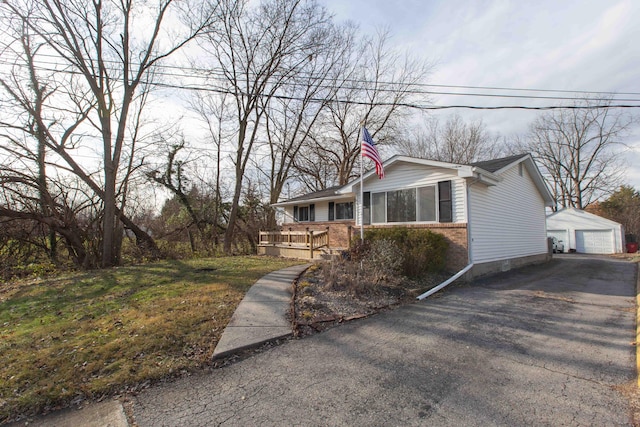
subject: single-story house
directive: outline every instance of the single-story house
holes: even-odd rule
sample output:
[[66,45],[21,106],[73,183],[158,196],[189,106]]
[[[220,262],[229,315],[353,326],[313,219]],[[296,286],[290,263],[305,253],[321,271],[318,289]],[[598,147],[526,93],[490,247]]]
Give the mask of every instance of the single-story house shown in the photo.
[[625,245],[624,236],[624,229],[621,224],[585,211],[570,207],[555,212],[547,216],[547,236],[556,238],[564,243],[565,251],[574,251],[579,253],[596,254],[602,254],[623,253]]
[[261,232],[259,253],[283,256],[296,256],[292,250],[300,246],[309,247],[312,257],[317,257],[319,245],[328,248],[347,248],[351,240],[360,236],[360,228],[401,226],[426,228],[445,236],[449,242],[447,269],[452,273],[469,267],[468,278],[496,271],[506,271],[515,266],[546,261],[550,257],[546,228],[546,207],[554,205],[554,201],[531,155],[527,154],[468,164],[456,164],[397,155],[384,162],[385,178],[379,180],[373,169],[364,174],[362,191],[360,177],[347,184],[283,201],[273,205],[285,212],[281,229],[276,232]]

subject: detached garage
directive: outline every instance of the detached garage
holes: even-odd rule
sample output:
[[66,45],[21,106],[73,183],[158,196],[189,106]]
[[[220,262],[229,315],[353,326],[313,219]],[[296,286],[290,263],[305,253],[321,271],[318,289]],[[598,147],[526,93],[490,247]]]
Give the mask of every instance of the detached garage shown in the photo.
[[574,208],[566,208],[547,216],[547,237],[555,237],[564,243],[565,251],[572,249],[579,253],[600,254],[624,253],[624,231],[622,225],[602,217]]

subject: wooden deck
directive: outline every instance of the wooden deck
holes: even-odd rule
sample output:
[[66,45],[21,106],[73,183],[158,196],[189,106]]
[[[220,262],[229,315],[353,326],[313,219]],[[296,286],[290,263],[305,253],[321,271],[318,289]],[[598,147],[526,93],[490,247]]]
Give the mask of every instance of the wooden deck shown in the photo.
[[323,259],[338,251],[342,250],[342,248],[329,248],[329,240],[328,231],[261,231],[259,236],[258,255],[265,255],[299,259]]

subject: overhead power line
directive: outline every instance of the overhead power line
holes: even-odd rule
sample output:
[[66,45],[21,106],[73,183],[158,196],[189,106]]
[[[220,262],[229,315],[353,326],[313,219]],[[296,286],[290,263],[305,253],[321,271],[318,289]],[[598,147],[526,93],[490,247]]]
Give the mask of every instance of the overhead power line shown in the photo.
[[[411,87],[463,89],[480,90],[497,90],[521,92],[538,92],[576,94],[591,95],[595,94],[613,96],[640,96],[640,92],[624,92],[591,90],[573,90],[541,88],[523,88],[499,86],[461,85],[445,84],[423,83],[413,83],[409,84]],[[162,64],[156,65],[160,69],[178,70],[181,73],[170,73],[163,71],[159,74],[180,77],[207,77],[209,78],[213,76],[224,77],[224,70],[220,68],[205,68],[189,66]],[[408,85],[403,82],[383,81],[375,81],[363,79],[349,78],[339,79],[344,82],[349,82],[363,84]],[[41,56],[55,59],[59,57],[52,54],[38,54]],[[44,61],[40,60],[41,63],[52,65],[61,65],[54,61]],[[104,60],[104,62],[114,64],[120,64],[115,60]],[[302,73],[308,77],[310,73]],[[196,75],[186,73],[200,73]],[[129,65],[136,65],[138,64],[132,63]]]
[[[490,110],[518,109],[527,110],[544,110],[567,109],[591,109],[614,108],[640,108],[640,104],[607,104],[585,105],[567,105],[563,106],[559,105],[539,106],[512,105],[496,106],[458,105],[429,105],[410,103],[375,102],[375,105],[384,106],[389,106],[396,105],[414,109],[425,110],[454,109],[460,108],[465,109]],[[189,90],[209,92],[225,94],[234,94],[234,92],[226,89],[219,89],[207,87],[183,86],[176,86],[171,84],[161,83],[149,83],[156,86],[169,88]],[[307,101],[319,103],[326,103],[328,99],[310,97],[312,98],[307,98],[283,95],[273,94],[268,97],[276,99],[299,101]],[[367,106],[373,104],[369,102],[341,99],[337,98],[330,101],[345,104]],[[636,99],[631,101],[640,103],[640,99]],[[575,98],[570,99],[575,101]]]
[[[548,105],[544,106],[528,105],[510,105],[488,106],[468,104],[455,104],[443,105],[408,103],[375,102],[374,105],[387,106],[396,105],[419,110],[459,109],[496,110],[518,109],[525,110],[582,109],[617,108],[640,108],[640,93],[632,92],[617,93],[613,92],[599,92],[544,89],[497,87],[414,83],[408,84],[404,83],[409,89],[404,89],[405,93],[424,96],[438,95],[472,97],[567,101],[576,101],[584,99],[600,103],[593,105]],[[162,76],[196,80],[196,84],[180,83],[168,83],[145,80],[144,84],[165,88],[182,90],[208,92],[235,95],[236,91],[220,87],[204,86],[208,81],[227,82],[221,70],[210,70],[164,65],[153,73]],[[461,92],[421,90],[420,88],[439,88],[470,89],[474,90],[522,92],[535,93],[561,93],[581,95],[587,95],[595,93],[606,97],[525,95],[496,93]],[[304,100],[317,103],[335,102],[343,104],[360,105],[371,105],[371,102],[334,98],[308,98],[278,94],[264,95],[274,99],[297,101]],[[40,60],[39,64],[62,68],[50,68],[40,67],[41,71],[80,75],[78,71],[69,70],[68,67],[53,61],[45,61]],[[318,85],[318,87],[332,90],[339,89],[350,90],[367,88],[360,86],[356,87],[346,86],[336,87],[328,83]],[[373,84],[377,82],[355,79],[344,79],[340,82],[348,81],[360,84]],[[6,61],[0,60],[0,65],[26,67],[26,64],[13,64]],[[293,82],[286,82],[285,87],[299,86],[304,84]],[[399,82],[378,82],[376,84],[399,85]],[[397,89],[377,87],[378,91],[394,91]],[[638,96],[638,98],[617,98],[622,95]],[[193,71],[197,71],[203,74],[188,74]],[[168,72],[163,69],[181,71],[179,72]],[[244,97],[248,94],[240,92]]]

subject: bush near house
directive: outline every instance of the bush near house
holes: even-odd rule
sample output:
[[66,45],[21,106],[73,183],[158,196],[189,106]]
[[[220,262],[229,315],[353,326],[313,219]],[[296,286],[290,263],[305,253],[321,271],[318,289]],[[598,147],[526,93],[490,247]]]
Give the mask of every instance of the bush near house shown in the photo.
[[366,230],[365,235],[365,242],[374,242],[382,240],[392,241],[403,251],[403,260],[402,271],[405,276],[412,278],[418,278],[426,274],[442,272],[445,268],[448,243],[444,236],[433,232],[427,229],[420,229],[404,227],[393,227],[389,228],[379,228]]
[[383,307],[388,307],[415,297],[421,289],[426,290],[442,282],[448,244],[444,236],[434,233],[429,230],[402,227],[367,230],[364,241],[358,240],[339,258],[310,269],[298,286],[296,309],[304,321],[297,326],[313,324],[313,330],[319,330],[317,322],[324,322],[326,318],[333,319],[356,315],[367,315]]

